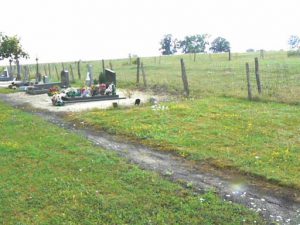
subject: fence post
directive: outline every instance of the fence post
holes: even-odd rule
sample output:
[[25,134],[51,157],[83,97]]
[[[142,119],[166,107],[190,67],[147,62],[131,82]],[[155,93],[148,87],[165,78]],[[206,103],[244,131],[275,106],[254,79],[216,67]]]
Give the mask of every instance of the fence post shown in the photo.
[[247,81],[248,95],[248,99],[251,100],[252,100],[252,93],[250,79],[250,74],[249,63],[246,63],[246,73]]
[[80,64],[81,60],[80,59],[77,63],[77,67],[78,77],[80,81],[81,79],[81,75]]
[[196,60],[196,52],[194,52],[194,63]]
[[62,61],[61,65],[62,63],[62,69],[65,70],[64,63]]
[[143,62],[141,64],[141,68],[143,79],[144,87],[147,88],[146,74],[145,74]]
[[228,55],[228,60],[231,61],[231,50],[229,48]]
[[73,70],[71,63],[69,67],[70,67],[71,81],[71,83],[75,83],[75,80]]
[[60,80],[60,79],[57,67],[58,66],[54,65],[57,77],[58,80]]
[[260,51],[260,58],[264,59],[264,50],[262,48]]
[[49,63],[48,65],[48,74],[50,78],[51,76],[51,67]]
[[187,77],[186,72],[185,65],[183,60],[182,58],[180,59],[181,65],[181,69],[182,79],[184,87],[184,92],[186,97],[190,96],[189,95],[189,90]]
[[113,70],[113,66],[111,61],[109,61],[109,65],[111,70]]
[[262,94],[262,89],[260,77],[259,66],[258,58],[256,56],[255,61],[255,71],[257,86],[259,95],[260,94]]
[[136,62],[137,64],[137,71],[136,84],[139,85],[139,81],[140,71],[140,58],[138,57]]
[[46,64],[43,65],[44,69],[45,76],[47,76],[47,71]]
[[102,60],[102,64],[103,74],[105,74],[105,63],[103,58]]

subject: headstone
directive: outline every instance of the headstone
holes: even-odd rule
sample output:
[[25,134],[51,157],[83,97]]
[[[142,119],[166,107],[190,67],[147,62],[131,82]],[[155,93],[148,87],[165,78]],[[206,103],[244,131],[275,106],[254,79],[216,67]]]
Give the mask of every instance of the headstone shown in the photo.
[[43,82],[44,84],[49,83],[49,78],[46,74],[44,77],[43,75]]
[[38,74],[37,72],[35,80],[36,82],[37,83],[41,82],[42,78],[42,76],[39,72]]
[[65,87],[69,87],[70,86],[69,75],[69,71],[67,70],[62,70],[61,73],[61,86],[67,88]]
[[88,65],[88,73],[90,81],[89,83],[89,87],[91,87],[93,83],[93,76],[92,65]]
[[109,84],[114,83],[112,84],[116,85],[116,72],[112,70],[108,69],[105,69],[105,74],[106,80]]
[[29,68],[30,67],[26,66],[24,68],[24,83],[29,82]]
[[8,79],[9,75],[8,68],[6,67],[3,72],[4,77],[7,77]]
[[90,76],[88,71],[86,77],[85,82],[86,86],[90,86]]

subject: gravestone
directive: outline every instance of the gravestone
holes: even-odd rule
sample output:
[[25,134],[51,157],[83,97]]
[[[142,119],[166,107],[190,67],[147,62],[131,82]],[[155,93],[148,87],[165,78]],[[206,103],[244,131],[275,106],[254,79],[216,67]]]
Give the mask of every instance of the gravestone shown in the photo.
[[43,82],[44,84],[49,83],[49,78],[46,74],[44,77],[43,75]]
[[36,83],[42,82],[41,81],[42,79],[42,75],[39,73],[37,73],[35,79]]
[[88,85],[90,88],[93,83],[93,76],[92,65],[88,65],[88,73],[90,81],[89,80],[89,85]]
[[26,66],[24,68],[24,83],[29,82],[29,68],[30,67]]
[[61,73],[61,87],[66,88],[67,86],[68,88],[70,84],[69,77],[69,71],[67,70],[62,70]]
[[105,69],[105,76],[107,83],[111,84],[112,82],[115,86],[116,84],[116,72],[112,70],[108,69]]

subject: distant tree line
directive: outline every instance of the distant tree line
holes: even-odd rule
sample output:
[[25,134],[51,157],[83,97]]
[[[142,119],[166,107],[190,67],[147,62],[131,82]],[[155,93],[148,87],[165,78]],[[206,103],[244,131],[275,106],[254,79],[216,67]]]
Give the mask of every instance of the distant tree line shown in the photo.
[[230,50],[230,43],[226,39],[222,37],[218,37],[214,39],[210,44],[208,41],[209,35],[207,34],[198,34],[189,36],[185,36],[183,40],[179,40],[175,38],[170,34],[166,34],[160,42],[160,46],[161,46],[159,50],[161,51],[162,55],[171,55],[175,53],[179,50],[181,50],[183,54],[192,53],[198,53],[205,52],[206,49],[208,45],[212,46],[208,49],[215,53],[220,52],[229,52]]

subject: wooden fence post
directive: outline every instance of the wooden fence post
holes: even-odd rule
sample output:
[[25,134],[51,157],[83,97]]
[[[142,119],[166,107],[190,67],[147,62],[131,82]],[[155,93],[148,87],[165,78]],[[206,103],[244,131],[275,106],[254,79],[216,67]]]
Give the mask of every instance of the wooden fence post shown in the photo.
[[78,77],[80,81],[81,79],[81,73],[80,64],[81,60],[80,59],[77,63],[77,67]]
[[141,68],[143,79],[144,87],[147,88],[146,74],[145,74],[143,62],[141,64]]
[[138,57],[136,61],[137,65],[137,74],[136,81],[136,85],[139,85],[139,81],[140,71],[140,58]]
[[251,88],[250,75],[249,63],[246,63],[246,73],[247,81],[248,95],[248,99],[251,100],[252,100],[252,92]]
[[184,87],[184,92],[186,97],[190,96],[189,95],[189,89],[187,77],[186,72],[185,65],[183,60],[182,58],[180,59],[181,65],[181,69],[182,79]]
[[43,65],[44,69],[45,76],[47,76],[47,71],[46,64]]
[[260,77],[259,66],[258,58],[256,56],[255,61],[255,71],[257,86],[259,95],[260,94],[262,94],[262,89]]
[[52,65],[48,64],[48,74],[50,78],[51,76],[51,66]]
[[62,61],[61,65],[62,63],[62,69],[65,70],[64,63]]
[[75,80],[73,70],[72,65],[71,63],[69,67],[70,67],[71,83],[75,83]]
[[57,74],[57,79],[60,80],[60,79],[57,67],[58,66],[54,65],[55,66],[56,76]]
[[109,61],[109,65],[111,70],[113,70],[113,66],[111,61]]
[[105,74],[105,63],[103,58],[102,60],[102,64],[103,74]]
[[231,61],[231,50],[229,48],[228,55],[228,60]]
[[262,48],[260,51],[260,58],[264,59],[264,50]]
[[196,52],[194,52],[194,63],[196,60]]

